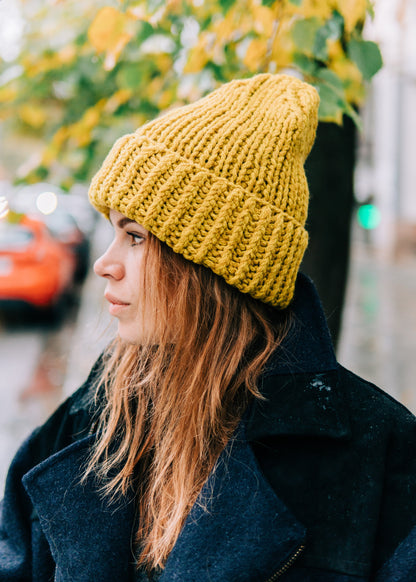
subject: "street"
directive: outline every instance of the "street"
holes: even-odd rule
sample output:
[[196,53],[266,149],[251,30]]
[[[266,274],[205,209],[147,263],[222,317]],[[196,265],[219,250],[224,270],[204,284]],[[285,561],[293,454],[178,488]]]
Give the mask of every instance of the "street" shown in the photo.
[[5,474],[9,463],[18,446],[34,427],[43,422],[54,409],[62,397],[62,388],[66,365],[66,352],[74,327],[75,306],[59,329],[49,329],[45,326],[35,325],[31,328],[15,327],[3,324],[0,333],[0,367],[1,371],[0,384],[0,485],[2,491]]

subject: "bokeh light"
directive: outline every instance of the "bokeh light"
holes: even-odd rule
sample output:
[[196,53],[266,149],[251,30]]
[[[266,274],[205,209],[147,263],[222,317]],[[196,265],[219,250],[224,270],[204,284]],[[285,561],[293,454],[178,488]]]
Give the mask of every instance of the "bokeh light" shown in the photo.
[[51,214],[56,210],[58,201],[55,193],[49,191],[40,193],[36,200],[36,205],[39,211],[45,215]]
[[363,204],[358,210],[357,217],[358,215],[358,221],[361,227],[367,230],[371,230],[376,228],[380,224],[381,218],[381,214],[379,209],[373,204]]

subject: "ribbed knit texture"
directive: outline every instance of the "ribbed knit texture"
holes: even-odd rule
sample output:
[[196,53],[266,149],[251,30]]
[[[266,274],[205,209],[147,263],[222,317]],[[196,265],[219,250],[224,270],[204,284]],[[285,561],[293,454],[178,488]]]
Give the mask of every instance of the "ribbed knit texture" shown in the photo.
[[206,266],[239,290],[276,307],[285,308],[293,297],[295,280],[308,239],[305,227],[309,194],[303,164],[313,144],[317,124],[318,94],[313,87],[291,76],[262,74],[249,79],[231,81],[197,102],[171,111],[117,141],[91,183],[89,194],[92,204],[106,216],[111,208],[136,221],[187,259]]

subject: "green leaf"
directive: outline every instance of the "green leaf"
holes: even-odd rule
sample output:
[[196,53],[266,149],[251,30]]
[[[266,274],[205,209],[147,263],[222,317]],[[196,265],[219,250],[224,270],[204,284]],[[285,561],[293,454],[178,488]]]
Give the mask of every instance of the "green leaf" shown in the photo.
[[365,80],[369,80],[379,71],[383,64],[382,57],[378,45],[371,41],[360,40],[353,38],[348,44],[348,55],[353,62],[357,65]]
[[[276,0],[262,0],[262,4],[263,6],[267,6],[269,7],[273,5],[274,4]],[[298,0],[294,0],[296,1]],[[299,0],[301,1],[303,0]],[[293,3],[295,3],[294,1]]]
[[315,45],[317,32],[321,27],[321,21],[315,17],[299,20],[294,24],[292,31],[292,37],[297,48],[301,52],[312,53]]
[[327,31],[327,38],[333,40],[338,40],[342,36],[344,28],[344,19],[342,15],[336,10],[334,10],[330,19],[326,22],[325,27]]
[[341,94],[343,94],[344,88],[343,82],[334,72],[329,69],[321,68],[316,72],[315,76],[319,79],[323,81]]
[[151,24],[143,20],[138,22],[136,37],[137,43],[139,43],[143,42],[150,36],[154,33],[154,29],[152,25]]
[[304,0],[289,0],[290,3],[296,6],[301,6],[301,5],[303,1]]
[[375,17],[374,5],[372,1],[371,0],[367,0],[367,8],[366,8],[368,13],[372,19]]
[[328,51],[326,42],[328,37],[328,31],[326,27],[327,26],[323,26],[318,29],[315,36],[315,41],[312,50],[312,52],[315,58],[321,61],[328,61]]
[[319,92],[321,101],[320,100],[319,117],[322,119],[334,118],[338,112],[344,113],[351,117],[358,129],[362,131],[362,123],[360,118],[356,111],[347,101],[345,97],[343,82],[332,70],[321,68],[317,71],[315,77],[319,80],[314,83]]
[[346,111],[346,100],[340,96],[339,92],[335,90],[329,85],[318,82],[315,85],[319,93],[320,98],[319,113],[319,117],[323,119],[331,118],[335,118],[340,111]]
[[223,14],[226,14],[229,10],[235,3],[236,0],[219,0],[219,3],[222,10]]
[[293,60],[294,64],[298,67],[300,71],[304,73],[305,75],[316,76],[316,74],[318,67],[314,59],[302,53],[297,52],[293,54]]
[[337,11],[333,11],[332,16],[329,20],[326,21],[324,25],[319,27],[315,34],[315,40],[312,48],[312,52],[316,59],[323,61],[328,61],[328,55],[327,40],[337,40],[342,36],[344,25],[344,20],[341,14]]
[[121,88],[125,88],[134,90],[139,89],[142,85],[143,81],[141,72],[140,67],[136,64],[132,64],[128,63],[119,70],[117,74],[117,85]]
[[363,128],[363,124],[361,119],[359,115],[355,109],[348,103],[347,102],[346,112],[351,118],[354,122],[357,128],[358,128],[361,132]]

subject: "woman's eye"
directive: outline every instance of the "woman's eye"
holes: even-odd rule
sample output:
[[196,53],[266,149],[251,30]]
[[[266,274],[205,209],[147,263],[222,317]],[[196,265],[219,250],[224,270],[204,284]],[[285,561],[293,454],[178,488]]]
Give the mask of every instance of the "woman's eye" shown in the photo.
[[126,233],[129,235],[133,244],[140,244],[144,241],[144,237],[141,235],[136,233],[130,232]]

